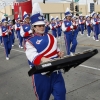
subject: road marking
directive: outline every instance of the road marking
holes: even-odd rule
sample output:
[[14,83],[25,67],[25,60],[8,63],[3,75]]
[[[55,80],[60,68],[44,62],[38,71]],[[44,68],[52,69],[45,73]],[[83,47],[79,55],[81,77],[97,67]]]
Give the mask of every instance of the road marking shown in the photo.
[[[92,69],[100,71],[100,69],[98,68],[93,67],[84,65],[78,65],[85,68]],[[14,49],[11,49],[14,51],[25,53],[26,52],[18,50]],[[0,46],[1,48],[5,48],[1,46]]]
[[100,71],[100,69],[98,68],[93,67],[84,65],[80,65],[78,66],[84,67],[90,69],[92,69]]
[[[11,50],[20,52],[25,53],[24,51],[13,49],[11,49]],[[0,46],[1,48],[5,48],[1,46]]]

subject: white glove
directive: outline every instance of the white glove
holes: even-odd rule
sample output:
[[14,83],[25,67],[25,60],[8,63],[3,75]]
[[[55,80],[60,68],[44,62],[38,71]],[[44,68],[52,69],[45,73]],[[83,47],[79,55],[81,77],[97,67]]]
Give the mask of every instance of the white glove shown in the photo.
[[8,32],[6,32],[5,35],[8,35]]
[[53,27],[56,28],[56,26]]
[[73,26],[70,26],[71,29],[73,29]]
[[32,30],[29,30],[29,33],[32,33]]
[[8,30],[8,32],[11,32],[11,30]]

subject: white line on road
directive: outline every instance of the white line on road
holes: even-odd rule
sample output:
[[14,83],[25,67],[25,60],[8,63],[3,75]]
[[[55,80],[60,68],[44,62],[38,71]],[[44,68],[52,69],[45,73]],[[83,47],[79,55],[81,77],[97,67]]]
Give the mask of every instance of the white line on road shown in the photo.
[[[25,53],[24,51],[13,49],[11,49],[11,50],[20,52]],[[5,48],[1,46],[0,46],[1,48]]]
[[[78,65],[85,68],[92,69],[100,71],[100,69],[98,68],[93,67],[84,65]],[[25,52],[20,50],[12,49],[14,51],[25,53]],[[1,48],[5,48],[1,46],[0,46]]]
[[98,68],[88,66],[84,65],[80,65],[78,66],[84,67],[90,69],[92,69],[100,71],[100,69]]

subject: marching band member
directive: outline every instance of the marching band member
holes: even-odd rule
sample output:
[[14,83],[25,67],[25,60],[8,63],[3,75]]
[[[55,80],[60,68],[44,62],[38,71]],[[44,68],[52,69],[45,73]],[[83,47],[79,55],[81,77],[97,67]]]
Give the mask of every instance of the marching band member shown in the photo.
[[14,28],[13,23],[10,19],[9,17],[8,22],[9,25],[8,26],[11,33],[10,37],[9,37],[11,42],[12,48],[14,45],[15,37],[14,32]]
[[[31,23],[33,27],[34,31],[34,36],[30,38],[27,40],[25,45],[26,49],[26,55],[29,60],[35,65],[39,65],[41,63],[49,61],[52,61],[53,58],[54,60],[54,58],[63,56],[63,53],[59,51],[59,50],[57,46],[57,41],[55,37],[51,34],[44,34],[45,28],[44,16],[43,15],[38,3],[34,3],[32,13],[31,19]],[[35,94],[38,100],[49,100],[51,94],[53,94],[55,100],[66,100],[65,95],[66,97],[66,92],[64,80],[62,76],[61,71],[57,71],[59,70],[52,72],[50,76],[48,76],[45,74],[39,73],[41,74],[35,74],[32,76],[33,82],[33,87],[35,91]]]
[[17,21],[15,19],[14,30],[15,31],[17,40],[19,40],[18,37],[17,30],[15,30],[15,28]]
[[10,32],[8,28],[6,19],[4,15],[2,17],[2,26],[0,31],[2,31],[0,33],[3,33],[1,34],[0,35],[1,36],[3,37],[3,41],[6,55],[6,60],[10,60],[9,59],[11,48],[11,44],[9,38],[9,32]]
[[[21,27],[20,33],[24,40],[24,44],[26,40],[32,36],[31,24],[30,23],[30,17],[25,10],[24,13],[23,17],[24,21],[22,22],[24,22],[22,26]],[[32,66],[32,63],[28,60],[28,63],[31,69]]]
[[87,32],[87,37],[90,37],[91,29],[92,24],[90,19],[90,15],[86,15],[86,22],[87,30],[88,34]]
[[[0,36],[0,42],[2,46],[2,36]],[[2,22],[0,21],[0,30],[1,30]],[[0,33],[1,35],[2,33]],[[0,31],[1,32],[1,31]]]
[[79,17],[79,26],[81,31],[81,35],[85,35],[84,34],[83,31],[84,33],[84,28],[85,20],[83,18],[82,13]]
[[[75,26],[74,28],[71,20],[72,15],[69,10],[69,8],[67,8],[65,14],[66,21],[65,19],[64,22],[62,24],[62,29],[64,33],[65,41],[66,48],[67,52],[67,55],[73,55],[71,56],[75,55],[73,54],[75,51],[77,43],[75,40],[73,36],[74,34]],[[72,42],[72,46],[70,49],[71,44]]]
[[73,30],[72,39],[72,46],[70,52],[71,50],[71,55],[74,55],[75,53],[75,52],[77,45],[77,41],[78,29],[78,24],[76,19],[77,19],[75,15],[72,17]]
[[20,34],[20,29],[21,25],[20,20],[22,19],[19,18],[19,14],[18,17],[16,21],[15,28],[16,32],[18,36],[19,42],[19,48],[23,48],[22,44],[23,40],[23,39]]
[[94,35],[93,39],[97,41],[100,41],[98,40],[99,30],[99,25],[97,17],[97,13],[93,12],[92,15],[93,19],[92,20],[93,27]]
[[100,34],[100,14],[98,14],[98,18],[99,28],[99,36]]
[[24,23],[21,27],[20,35],[21,33],[21,35],[24,39],[24,40],[29,38],[31,36],[32,32],[31,27],[29,14],[28,16],[27,12],[24,11],[24,16],[23,14],[24,22]]
[[56,37],[57,37],[57,33],[55,20],[51,15],[51,20],[50,29],[52,30],[52,34]]
[[56,26],[58,39],[60,39],[61,35],[61,23],[57,15],[56,20]]

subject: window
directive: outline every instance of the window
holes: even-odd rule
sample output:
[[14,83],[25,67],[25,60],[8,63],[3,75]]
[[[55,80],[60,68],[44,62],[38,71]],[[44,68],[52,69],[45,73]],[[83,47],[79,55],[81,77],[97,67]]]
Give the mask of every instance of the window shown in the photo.
[[49,21],[50,20],[49,15],[50,14],[44,14],[45,19],[47,19]]

